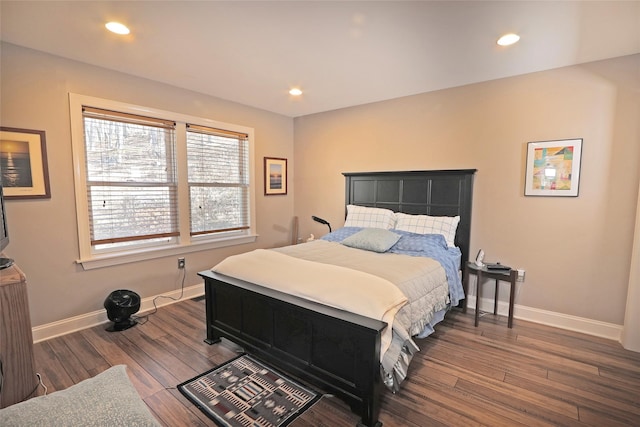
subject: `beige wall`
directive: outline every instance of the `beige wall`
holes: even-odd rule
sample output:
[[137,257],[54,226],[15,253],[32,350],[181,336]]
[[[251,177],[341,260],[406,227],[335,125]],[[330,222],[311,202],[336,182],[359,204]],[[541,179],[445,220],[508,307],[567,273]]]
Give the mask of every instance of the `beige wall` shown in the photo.
[[[33,327],[102,309],[103,300],[113,290],[122,288],[136,290],[143,298],[181,288],[175,256],[88,271],[74,263],[79,256],[76,225],[68,96],[70,92],[167,110],[255,128],[255,158],[257,222],[258,241],[254,244],[186,254],[187,275],[185,285],[189,286],[202,282],[196,273],[211,267],[225,256],[259,247],[279,246],[289,242],[291,221],[293,213],[293,185],[291,181],[288,196],[263,196],[262,163],[263,156],[293,158],[293,122],[290,118],[151,81],[33,51],[8,44],[1,44],[1,98],[0,123],[4,126],[46,131],[48,162],[52,198],[44,200],[11,200],[6,202],[11,242],[6,251],[26,273]],[[213,70],[210,78],[216,78]]]
[[[295,214],[300,216],[300,236],[325,234],[327,227],[311,222],[310,215],[317,215],[329,220],[335,229],[344,222],[344,172],[365,171],[477,168],[473,206],[471,254],[483,247],[487,259],[526,269],[526,282],[519,288],[516,304],[619,325],[623,323],[638,191],[640,148],[640,54],[605,61],[477,84],[308,116],[295,119]],[[579,198],[523,197],[527,141],[584,138]]]
[[[101,309],[105,295],[117,288],[133,289],[145,297],[179,289],[179,277],[174,257],[87,271],[74,263],[78,256],[68,102],[69,92],[122,101],[254,127],[256,138],[257,228],[260,235],[256,244],[187,254],[187,286],[201,282],[196,274],[228,255],[260,247],[281,246],[289,241],[292,215],[300,216],[300,237],[325,234],[327,227],[311,222],[310,215],[325,217],[337,228],[344,220],[344,171],[477,168],[472,225],[472,253],[482,246],[490,259],[527,269],[527,282],[518,290],[517,304],[617,324],[623,323],[638,188],[640,151],[640,55],[521,76],[292,119],[223,100],[2,43],[0,70],[0,122],[2,126],[46,130],[52,199],[42,200],[13,200],[6,202],[12,241],[6,251],[27,274],[33,327]],[[565,138],[584,138],[580,194],[579,198],[547,198],[523,197],[523,179],[527,142]],[[262,196],[262,158],[268,156],[289,158],[289,196]]]

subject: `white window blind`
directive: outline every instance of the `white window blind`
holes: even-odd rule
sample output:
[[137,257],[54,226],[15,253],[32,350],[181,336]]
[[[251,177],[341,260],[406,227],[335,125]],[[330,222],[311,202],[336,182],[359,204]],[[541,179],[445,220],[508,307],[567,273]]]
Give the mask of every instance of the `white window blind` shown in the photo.
[[248,134],[190,124],[187,124],[187,145],[188,181],[190,196],[190,232],[191,236],[250,229],[250,206],[249,157]]
[[78,262],[86,269],[91,269],[172,256],[255,242],[256,238],[255,226],[253,133],[251,128],[142,105],[136,105],[71,93],[69,97],[79,249]]
[[171,121],[111,111],[85,106],[83,110],[83,118],[86,155],[86,181],[91,245],[95,247],[102,245],[125,245],[131,242],[144,240],[155,241],[178,236],[177,187],[175,156],[175,123]]

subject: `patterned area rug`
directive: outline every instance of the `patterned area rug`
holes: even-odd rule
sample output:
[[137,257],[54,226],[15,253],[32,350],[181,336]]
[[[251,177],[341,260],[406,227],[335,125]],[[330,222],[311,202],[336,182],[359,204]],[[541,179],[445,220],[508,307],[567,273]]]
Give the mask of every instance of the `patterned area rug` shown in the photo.
[[241,426],[278,427],[287,425],[319,399],[320,395],[281,374],[270,367],[250,356],[244,354],[177,386],[180,392],[184,395],[210,418],[220,425],[232,427]]

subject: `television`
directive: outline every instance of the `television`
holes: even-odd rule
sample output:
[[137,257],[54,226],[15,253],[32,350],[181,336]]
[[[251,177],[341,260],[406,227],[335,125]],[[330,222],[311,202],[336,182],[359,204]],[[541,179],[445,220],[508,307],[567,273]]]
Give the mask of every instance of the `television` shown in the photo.
[[[9,242],[9,237],[7,225],[7,222],[2,185],[0,183],[0,254],[5,248]],[[0,257],[0,269],[3,269],[9,267],[13,264],[13,260],[9,258]]]

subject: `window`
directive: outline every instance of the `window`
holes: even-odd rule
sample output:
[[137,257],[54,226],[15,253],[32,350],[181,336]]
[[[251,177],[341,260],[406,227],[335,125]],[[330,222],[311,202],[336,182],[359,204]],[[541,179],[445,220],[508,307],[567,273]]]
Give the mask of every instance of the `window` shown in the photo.
[[224,130],[187,124],[187,136],[188,176],[191,211],[190,219],[191,235],[199,235],[249,229],[248,194],[249,190],[248,155],[248,135]]
[[177,185],[174,150],[175,145],[175,123],[145,117],[119,113],[83,106],[82,111],[83,115],[87,194],[89,227],[91,245],[96,249],[119,248],[137,242],[171,241],[178,235],[177,210]]
[[85,269],[248,242],[255,241],[253,202],[252,151],[252,129],[169,112],[71,94],[70,98],[77,212],[79,234],[80,260]]

